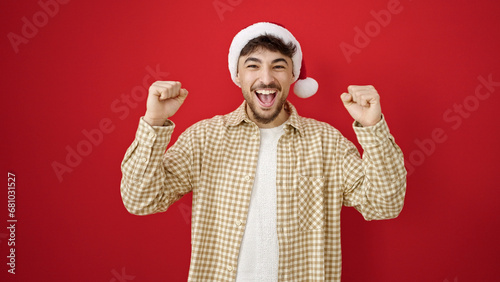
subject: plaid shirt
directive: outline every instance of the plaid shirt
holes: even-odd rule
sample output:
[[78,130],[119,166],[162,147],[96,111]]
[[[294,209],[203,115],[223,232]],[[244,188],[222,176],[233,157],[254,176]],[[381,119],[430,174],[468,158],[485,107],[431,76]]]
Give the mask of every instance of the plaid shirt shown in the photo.
[[[354,145],[328,124],[299,116],[293,105],[287,103],[290,116],[284,127],[285,133],[279,141],[277,151],[277,227],[279,246],[279,281],[340,281],[341,269],[340,215],[342,206],[351,206],[356,208],[366,220],[395,218],[402,209],[406,187],[406,174],[403,155],[400,149],[395,143],[384,119],[374,126],[361,127],[354,123],[354,130],[364,151],[362,160]],[[237,110],[229,114],[198,122],[181,134],[176,143],[165,152],[174,128],[173,122],[169,121],[162,127],[151,127],[141,118],[135,139],[127,151],[122,164],[121,194],[125,206],[131,214],[143,215],[166,211],[168,207],[187,193],[192,192],[192,251],[188,281],[235,281],[238,257],[245,226],[257,163],[260,138],[259,127],[246,116],[245,101]]]

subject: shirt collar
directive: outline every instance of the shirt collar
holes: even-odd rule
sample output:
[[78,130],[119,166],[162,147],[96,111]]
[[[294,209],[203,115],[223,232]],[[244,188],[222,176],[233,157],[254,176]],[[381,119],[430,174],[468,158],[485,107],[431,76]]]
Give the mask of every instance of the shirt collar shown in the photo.
[[[244,122],[249,123],[255,123],[251,121],[246,112],[246,101],[244,101],[236,110],[228,114],[225,124],[227,126],[237,126]],[[288,127],[294,128],[298,131],[300,135],[303,135],[303,128],[300,117],[297,112],[296,108],[287,100],[285,106],[287,111],[289,111],[290,115],[288,119],[285,123],[285,129]]]

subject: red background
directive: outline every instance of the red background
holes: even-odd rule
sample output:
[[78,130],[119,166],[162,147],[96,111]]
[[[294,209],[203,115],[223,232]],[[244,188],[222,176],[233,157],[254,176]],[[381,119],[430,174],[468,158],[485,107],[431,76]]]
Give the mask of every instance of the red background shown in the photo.
[[[355,141],[350,117],[341,104],[339,96],[349,84],[373,84],[381,95],[382,107],[393,134],[406,156],[409,172],[407,196],[402,214],[396,220],[367,222],[352,208],[344,208],[342,216],[343,281],[498,281],[498,266],[500,262],[499,225],[498,113],[500,86],[482,87],[478,76],[500,83],[500,4],[493,0],[459,1],[401,0],[398,9],[384,25],[376,24],[373,13],[387,8],[395,0],[289,1],[209,0],[199,1],[71,1],[50,6],[51,16],[35,1],[4,1],[0,4],[1,64],[1,170],[3,187],[0,194],[0,280],[39,281],[186,281],[190,254],[190,194],[164,213],[145,217],[129,215],[123,206],[119,191],[121,175],[120,164],[126,149],[132,142],[139,118],[145,110],[143,79],[148,75],[147,67],[160,68],[164,80],[179,80],[190,92],[188,100],[173,119],[177,126],[174,137],[196,121],[232,111],[243,101],[240,90],[231,82],[227,66],[227,52],[232,38],[240,29],[254,22],[267,20],[281,23],[291,30],[301,43],[310,75],[319,81],[319,93],[308,99],[290,97],[300,114],[328,122],[342,131],[346,137]],[[8,274],[7,172],[16,174],[16,275]],[[83,132],[97,132],[100,122],[108,122],[106,132],[91,145]],[[25,43],[12,43],[8,36],[23,36],[24,19],[35,25],[36,31],[24,26]],[[87,155],[67,163],[68,148],[82,151]],[[363,30],[368,26],[369,42],[356,41],[356,27]],[[361,47],[348,57],[341,51],[341,43],[355,46]],[[68,166],[59,179],[52,166],[54,162]],[[136,99],[126,103],[120,97],[131,97],[133,90]],[[213,3],[226,7],[217,11]]]

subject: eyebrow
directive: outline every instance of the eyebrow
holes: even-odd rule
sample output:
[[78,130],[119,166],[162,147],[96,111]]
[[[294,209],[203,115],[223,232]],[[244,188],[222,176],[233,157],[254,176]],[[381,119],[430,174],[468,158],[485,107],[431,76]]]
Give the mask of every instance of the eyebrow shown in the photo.
[[263,62],[259,59],[254,57],[248,57],[245,61],[244,63],[246,64],[248,62],[255,62],[259,63]]
[[[254,57],[248,57],[245,61],[244,63],[246,64],[248,62],[254,62],[261,63],[263,62],[259,59]],[[273,59],[272,64],[274,64],[279,62],[283,62],[288,65],[288,62],[283,58],[278,58],[274,60]]]
[[284,62],[287,66],[288,64],[288,62],[283,58],[278,58],[274,60],[273,59],[272,64],[274,64],[280,62]]

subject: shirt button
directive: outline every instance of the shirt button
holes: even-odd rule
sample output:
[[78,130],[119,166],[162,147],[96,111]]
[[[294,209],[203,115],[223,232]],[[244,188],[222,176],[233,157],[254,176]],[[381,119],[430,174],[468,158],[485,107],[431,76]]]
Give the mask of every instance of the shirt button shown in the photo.
[[233,267],[231,266],[227,266],[227,270],[230,272],[234,271],[233,270]]
[[156,136],[156,134],[152,132],[149,133],[149,138],[152,139]]
[[237,226],[241,226],[242,225],[242,221],[241,220],[237,220],[236,223]]
[[146,158],[142,158],[142,162],[145,163],[149,160]]
[[248,174],[246,177],[245,175],[245,180],[248,181],[252,180],[251,179],[251,178]]

